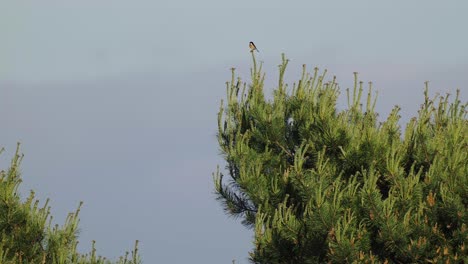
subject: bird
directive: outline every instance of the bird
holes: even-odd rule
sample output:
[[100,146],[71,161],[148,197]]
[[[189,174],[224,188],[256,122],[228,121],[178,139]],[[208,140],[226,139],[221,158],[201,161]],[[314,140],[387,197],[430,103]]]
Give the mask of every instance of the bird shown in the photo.
[[251,49],[251,53],[252,52],[256,50],[258,53],[259,51],[256,47],[254,43],[251,41],[249,44],[249,48]]

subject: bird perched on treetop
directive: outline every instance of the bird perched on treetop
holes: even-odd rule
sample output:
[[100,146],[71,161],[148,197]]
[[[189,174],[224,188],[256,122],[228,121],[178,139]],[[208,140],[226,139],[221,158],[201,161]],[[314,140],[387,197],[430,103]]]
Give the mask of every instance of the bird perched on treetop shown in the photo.
[[258,53],[259,51],[256,47],[254,43],[251,41],[249,44],[249,48],[251,49],[251,53],[252,52],[256,50]]

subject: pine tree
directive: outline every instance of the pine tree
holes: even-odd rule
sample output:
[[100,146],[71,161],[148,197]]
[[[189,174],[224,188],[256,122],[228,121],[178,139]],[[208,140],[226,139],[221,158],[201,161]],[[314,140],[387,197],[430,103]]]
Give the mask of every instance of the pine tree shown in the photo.
[[225,175],[219,171],[214,175],[215,191],[228,215],[241,218],[244,225],[254,229],[254,247],[249,259],[254,263],[416,263],[467,263],[468,143],[467,105],[460,102],[458,90],[453,102],[449,101],[449,94],[429,99],[427,83],[422,104],[417,117],[411,119],[403,131],[399,125],[399,107],[395,106],[385,121],[379,122],[375,109],[376,99],[370,82],[365,96],[364,86],[355,72],[354,88],[346,90],[348,105],[345,110],[337,110],[337,100],[340,91],[335,76],[326,82],[326,71],[320,74],[317,68],[309,75],[304,64],[301,79],[290,90],[283,80],[288,61],[283,54],[279,72],[279,81],[270,100],[264,94],[265,75],[252,52],[253,65],[250,84],[246,84],[232,71],[232,79],[228,82],[226,103],[221,102],[218,118],[218,139],[222,154],[227,163]]
[[[19,171],[21,161],[23,156],[19,154],[19,145],[8,169],[0,171],[0,264],[21,264],[38,263],[66,264],[70,263],[89,264],[103,264],[112,262],[103,257],[96,255],[95,242],[92,243],[92,251],[88,254],[81,254],[77,252],[78,236],[79,213],[82,203],[75,212],[69,214],[63,226],[53,225],[47,200],[43,206],[39,206],[39,200],[35,199],[35,194],[33,190],[25,201],[21,201],[18,189],[22,180]],[[134,264],[141,263],[138,251],[138,241],[136,241],[134,250],[119,259],[116,263],[123,264]]]

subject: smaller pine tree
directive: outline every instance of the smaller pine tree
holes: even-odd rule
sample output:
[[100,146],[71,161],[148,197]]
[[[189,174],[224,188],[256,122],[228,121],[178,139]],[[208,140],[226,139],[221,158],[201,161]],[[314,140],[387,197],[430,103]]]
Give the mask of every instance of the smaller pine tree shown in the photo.
[[[92,242],[91,252],[87,254],[77,253],[79,214],[82,202],[75,212],[69,214],[63,226],[52,225],[53,218],[50,214],[50,207],[47,200],[43,206],[39,206],[39,200],[35,199],[35,194],[33,190],[26,200],[22,201],[18,192],[21,181],[19,168],[23,156],[19,154],[19,145],[8,169],[0,171],[0,264],[26,264],[30,263],[75,264],[96,264],[113,263],[109,260],[96,254],[95,241]],[[134,249],[131,254],[127,253],[114,263],[122,264],[134,264],[141,263],[138,251],[138,241],[136,241]]]

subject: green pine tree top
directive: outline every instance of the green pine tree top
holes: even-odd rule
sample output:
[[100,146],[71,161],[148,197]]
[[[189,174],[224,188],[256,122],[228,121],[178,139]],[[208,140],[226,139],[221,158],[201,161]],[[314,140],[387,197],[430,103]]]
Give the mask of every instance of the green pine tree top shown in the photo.
[[249,257],[253,263],[349,263],[353,262],[374,263],[449,263],[464,262],[467,257],[468,151],[467,103],[461,104],[458,91],[453,101],[449,95],[429,98],[427,83],[422,104],[417,116],[408,123],[403,131],[398,124],[400,108],[396,105],[385,121],[379,122],[375,107],[376,101],[370,82],[366,92],[355,72],[354,88],[346,91],[349,107],[341,111],[337,109],[337,101],[340,91],[335,77],[329,79],[316,68],[310,75],[304,65],[301,79],[290,89],[283,79],[288,62],[284,55],[279,70],[279,81],[270,100],[263,93],[265,76],[252,53],[253,64],[249,85],[236,78],[233,68],[231,81],[227,82],[227,99],[221,105],[218,117],[218,140],[226,165],[227,176],[218,170],[214,177],[216,194],[229,215],[241,218],[243,224],[254,229],[254,248]]

